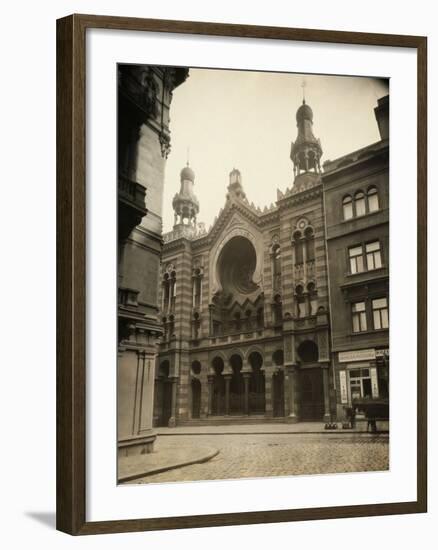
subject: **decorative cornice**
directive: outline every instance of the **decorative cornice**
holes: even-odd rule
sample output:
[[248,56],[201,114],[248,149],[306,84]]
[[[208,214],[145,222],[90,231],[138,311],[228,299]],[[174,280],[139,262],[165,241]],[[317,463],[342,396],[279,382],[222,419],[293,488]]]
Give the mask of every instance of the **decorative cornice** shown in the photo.
[[292,189],[287,189],[285,193],[281,195],[277,202],[279,210],[282,210],[293,205],[301,204],[322,195],[323,189],[322,183],[319,183],[307,189],[302,190],[297,192]]

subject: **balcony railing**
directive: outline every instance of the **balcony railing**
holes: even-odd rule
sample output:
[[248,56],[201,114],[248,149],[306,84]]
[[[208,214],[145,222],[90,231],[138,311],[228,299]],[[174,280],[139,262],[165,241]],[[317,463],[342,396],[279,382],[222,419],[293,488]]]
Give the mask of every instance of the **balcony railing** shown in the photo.
[[131,307],[138,307],[138,297],[139,291],[134,289],[118,287],[118,303],[120,306]]
[[132,207],[138,210],[143,217],[147,212],[145,204],[146,190],[144,186],[139,183],[132,180],[123,174],[119,174],[118,183],[118,194],[119,198]]
[[123,174],[119,174],[118,183],[118,224],[119,240],[125,240],[134,228],[141,223],[142,218],[147,214],[147,209],[145,205],[145,201],[146,191],[145,187],[138,183],[131,180]]

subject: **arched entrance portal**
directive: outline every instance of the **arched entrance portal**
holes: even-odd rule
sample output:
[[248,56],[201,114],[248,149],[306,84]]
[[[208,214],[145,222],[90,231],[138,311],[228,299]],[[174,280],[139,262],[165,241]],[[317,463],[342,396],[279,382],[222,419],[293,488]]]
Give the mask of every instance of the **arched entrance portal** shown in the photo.
[[321,367],[318,364],[319,352],[317,344],[309,339],[300,344],[297,350],[301,365],[300,380],[300,393],[301,397],[300,410],[300,416],[301,420],[314,421],[323,419],[324,415],[324,397],[323,374]]
[[225,410],[225,381],[223,376],[224,364],[223,359],[218,356],[213,359],[212,363],[212,367],[214,372],[213,385],[212,412],[213,415],[220,415],[224,414]]
[[192,402],[192,418],[200,418],[201,402],[201,383],[198,378],[193,378],[191,382]]
[[169,361],[165,360],[158,366],[158,375],[156,379],[155,390],[155,421],[157,426],[168,426],[172,411],[172,382],[169,377],[170,367]]
[[[284,417],[285,413],[284,400],[284,372],[282,368],[280,368],[273,374],[272,385],[272,392],[273,414],[274,417]],[[283,350],[276,350],[272,356],[273,364],[278,367],[282,367],[284,363],[284,357]]]
[[249,412],[252,413],[259,414],[265,412],[265,377],[262,369],[263,359],[259,352],[252,352],[248,358],[249,363],[251,367],[251,375],[249,381]]
[[243,363],[240,355],[235,354],[230,357],[230,364],[232,371],[232,376],[230,382],[229,409],[229,414],[242,414],[244,410],[244,384],[243,377],[241,372]]

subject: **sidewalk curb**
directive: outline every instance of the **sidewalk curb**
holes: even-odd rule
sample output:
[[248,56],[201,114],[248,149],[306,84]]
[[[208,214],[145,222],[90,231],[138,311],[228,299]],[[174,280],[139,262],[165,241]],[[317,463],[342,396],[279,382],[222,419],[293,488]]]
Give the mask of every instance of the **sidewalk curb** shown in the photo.
[[181,462],[177,462],[160,467],[158,467],[142,472],[131,474],[118,478],[118,482],[121,483],[153,475],[171,470],[195,464],[207,462],[219,454],[220,451],[218,449],[214,449],[208,453],[198,458],[185,461]]

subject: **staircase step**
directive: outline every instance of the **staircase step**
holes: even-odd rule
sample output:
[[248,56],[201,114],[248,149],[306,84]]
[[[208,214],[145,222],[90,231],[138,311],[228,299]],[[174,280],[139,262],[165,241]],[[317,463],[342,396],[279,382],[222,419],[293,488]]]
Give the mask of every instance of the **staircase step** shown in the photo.
[[231,415],[229,416],[217,416],[200,419],[179,420],[177,424],[179,426],[213,426],[238,424],[249,425],[247,424],[274,423],[283,423],[287,420],[283,417],[266,417],[262,415],[238,416]]

